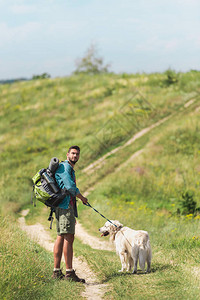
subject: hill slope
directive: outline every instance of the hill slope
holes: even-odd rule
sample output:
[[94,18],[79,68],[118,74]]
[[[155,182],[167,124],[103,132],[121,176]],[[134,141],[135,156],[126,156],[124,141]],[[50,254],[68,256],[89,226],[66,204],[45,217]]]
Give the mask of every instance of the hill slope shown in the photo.
[[[81,190],[91,187],[95,187],[90,200],[95,207],[110,218],[120,219],[125,224],[136,229],[146,229],[150,232],[154,253],[153,273],[148,277],[139,279],[116,277],[117,259],[113,254],[105,254],[103,259],[99,260],[94,252],[78,243],[76,249],[77,254],[84,255],[88,262],[98,273],[101,278],[113,285],[114,294],[121,299],[124,293],[125,297],[134,297],[122,288],[134,283],[136,286],[135,293],[146,297],[141,288],[143,279],[146,285],[156,285],[152,292],[152,297],[159,297],[161,291],[166,297],[169,288],[178,298],[184,295],[185,287],[190,283],[187,293],[190,300],[197,293],[199,284],[188,275],[182,276],[182,270],[196,270],[199,262],[198,252],[199,242],[198,232],[199,228],[198,217],[189,212],[179,216],[175,213],[178,208],[182,212],[183,193],[192,192],[192,198],[199,205],[199,98],[200,84],[198,71],[179,75],[179,81],[170,85],[165,74],[118,75],[110,74],[92,77],[86,76],[74,76],[68,78],[23,82],[0,86],[1,98],[1,189],[1,225],[5,234],[14,230],[10,229],[13,219],[5,220],[4,215],[14,214],[30,202],[31,178],[38,169],[48,165],[50,159],[53,155],[65,160],[66,150],[72,144],[79,144],[81,148],[81,157],[77,171],[78,182]],[[80,206],[78,210],[84,210],[80,215],[82,221],[95,235],[98,227],[103,221],[99,216],[87,208]],[[89,164],[117,147],[120,149],[106,157],[105,163],[93,173],[82,172]],[[137,133],[165,118],[170,117],[167,121],[142,136],[133,143],[122,146]],[[136,160],[127,160],[140,149],[144,149]],[[8,250],[5,246],[6,239],[2,239],[1,246],[4,257]],[[169,276],[175,278],[173,282],[169,280]],[[12,272],[4,266],[4,271]],[[16,254],[21,248],[15,248]],[[168,277],[168,283],[164,283]],[[39,288],[44,289],[43,285]]]

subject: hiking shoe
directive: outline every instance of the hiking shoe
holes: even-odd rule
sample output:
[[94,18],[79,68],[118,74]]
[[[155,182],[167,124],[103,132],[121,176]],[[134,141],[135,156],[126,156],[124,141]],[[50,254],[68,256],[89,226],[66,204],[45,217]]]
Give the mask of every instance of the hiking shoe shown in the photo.
[[55,270],[57,271],[53,271],[53,273],[52,278],[55,279],[63,279],[65,276],[62,272],[61,270]]
[[71,281],[73,281],[78,282],[85,283],[85,279],[82,279],[77,276],[75,272],[75,270],[71,271],[66,271],[65,279]]

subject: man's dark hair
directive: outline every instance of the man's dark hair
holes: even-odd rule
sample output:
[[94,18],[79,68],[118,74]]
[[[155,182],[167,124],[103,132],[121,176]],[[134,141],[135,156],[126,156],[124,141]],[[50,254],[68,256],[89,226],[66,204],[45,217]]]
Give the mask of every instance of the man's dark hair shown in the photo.
[[79,151],[80,154],[80,147],[75,145],[76,146],[71,146],[68,151],[68,154],[71,150],[72,149],[77,149],[75,150]]

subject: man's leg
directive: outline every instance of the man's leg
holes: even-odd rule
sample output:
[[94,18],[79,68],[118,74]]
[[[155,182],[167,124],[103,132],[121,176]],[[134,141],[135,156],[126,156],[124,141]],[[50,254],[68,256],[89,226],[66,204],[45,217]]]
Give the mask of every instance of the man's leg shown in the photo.
[[73,269],[72,268],[73,254],[73,246],[74,238],[74,234],[71,234],[70,233],[62,235],[64,236],[64,244],[63,248],[65,261],[66,265],[66,269],[69,270]]
[[58,235],[54,246],[54,268],[59,269],[60,269],[61,260],[63,251],[64,237],[64,235]]
[[69,233],[64,235],[64,244],[63,248],[65,260],[66,266],[66,272],[65,279],[70,280],[77,282],[85,283],[85,280],[80,278],[76,275],[75,270],[74,271],[72,266],[73,256],[73,250],[74,234],[71,234]]

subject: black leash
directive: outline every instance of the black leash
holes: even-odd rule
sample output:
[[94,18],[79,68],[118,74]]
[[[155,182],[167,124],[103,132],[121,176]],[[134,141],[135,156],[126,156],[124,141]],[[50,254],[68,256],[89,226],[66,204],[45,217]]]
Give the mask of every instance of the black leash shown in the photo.
[[[99,214],[113,225],[118,228],[119,227],[112,222],[110,221],[112,220],[107,219],[105,216],[98,212],[95,208],[91,206],[89,202],[88,201],[85,205],[91,208],[96,212]],[[132,247],[131,243],[129,241],[126,237],[122,231],[122,233],[123,235],[131,247]]]
[[108,221],[113,225],[116,227],[118,227],[118,226],[111,222],[112,221],[108,219],[93,207],[91,206],[89,202],[88,201],[85,205],[91,208],[100,215]]

